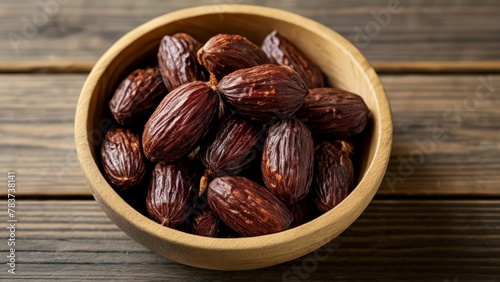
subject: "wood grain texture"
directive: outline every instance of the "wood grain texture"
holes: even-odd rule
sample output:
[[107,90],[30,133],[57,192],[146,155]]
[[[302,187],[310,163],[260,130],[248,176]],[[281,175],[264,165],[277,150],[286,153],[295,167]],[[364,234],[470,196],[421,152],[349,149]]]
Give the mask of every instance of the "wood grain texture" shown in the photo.
[[[369,59],[377,65],[382,62],[453,61],[483,61],[500,60],[500,16],[500,5],[498,1],[490,0],[439,1],[425,0],[402,0],[398,1],[380,0],[367,2],[362,0],[350,1],[332,1],[320,0],[302,1],[296,0],[280,1],[258,0],[208,0],[174,1],[149,0],[141,1],[127,0],[118,2],[111,0],[77,0],[65,1],[59,0],[27,1],[5,0],[0,3],[0,32],[5,40],[0,40],[0,61],[7,62],[29,61],[48,62],[58,65],[62,59],[80,62],[84,65],[92,65],[109,46],[124,34],[139,25],[157,16],[183,8],[204,5],[218,5],[222,12],[227,4],[250,4],[274,7],[294,12],[313,19],[337,31],[356,44]],[[388,6],[393,2],[400,3],[399,7],[390,14]],[[39,3],[60,3],[53,8]]]
[[499,196],[500,170],[500,135],[498,134],[500,126],[500,76],[486,75],[464,76],[410,76],[384,76],[383,81],[390,99],[393,111],[394,129],[393,149],[385,180],[379,191],[379,195],[458,195]]
[[[373,67],[379,74],[408,74],[423,73],[427,74],[431,73],[446,74],[459,74],[482,73],[490,74],[491,73],[500,73],[500,61],[422,61],[414,62],[410,61],[398,62],[377,61],[372,63]],[[57,68],[56,70],[61,70],[58,72],[64,72],[66,68]],[[44,69],[43,66],[39,66],[40,71]],[[25,71],[22,68],[18,71]],[[55,70],[51,70],[47,68],[48,71],[55,71]],[[1,64],[0,66],[0,72],[1,70]]]
[[[6,272],[0,273],[0,279],[13,279],[25,280],[31,278],[69,281],[93,279],[119,280],[204,281],[245,281],[249,279],[261,281],[297,281],[298,275],[293,273],[293,268],[298,268],[306,281],[499,281],[500,261],[500,201],[373,201],[360,218],[339,237],[316,253],[323,261],[314,260],[314,253],[274,267],[258,270],[233,272],[210,271],[184,266],[161,258],[135,242],[109,221],[94,201],[28,201],[18,202],[18,223],[16,253],[18,265],[17,274],[8,276]],[[5,253],[6,243],[0,247]]]
[[[85,79],[85,75],[1,75],[0,80],[0,164],[2,170],[16,171],[18,178],[18,193],[25,195],[58,195],[62,194],[73,195],[91,195],[81,173],[75,149],[73,124],[76,105],[81,88]],[[3,196],[7,191],[0,191]]]
[[[413,75],[401,76],[384,75],[382,79],[392,105],[394,124],[394,139],[392,156],[388,169],[390,177],[385,179],[379,191],[378,195],[455,195],[498,196],[500,179],[500,137],[498,133],[500,121],[500,76],[492,76],[492,86],[496,91],[469,111],[462,110],[463,118],[459,122],[453,118],[451,122],[444,119],[443,115],[475,94],[476,87],[481,84],[478,77],[489,77],[472,75],[446,76]],[[73,133],[74,112],[79,93],[86,75],[0,75],[0,166],[6,170],[17,170],[20,183],[19,193],[25,195],[91,195],[81,173],[74,148]],[[405,164],[413,151],[421,151],[414,141],[432,138],[434,127],[443,128],[449,137],[445,142],[437,142],[433,153],[425,156],[425,161],[410,172]],[[403,171],[399,171],[401,162]]]

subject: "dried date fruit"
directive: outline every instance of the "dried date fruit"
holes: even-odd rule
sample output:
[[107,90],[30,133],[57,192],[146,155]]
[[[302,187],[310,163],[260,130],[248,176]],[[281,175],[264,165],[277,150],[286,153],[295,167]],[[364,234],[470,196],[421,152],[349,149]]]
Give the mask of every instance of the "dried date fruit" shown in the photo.
[[142,137],[144,153],[148,159],[154,162],[171,163],[176,161],[193,150],[196,146],[199,140],[206,134],[219,106],[219,101],[218,94],[204,82],[192,82],[183,85],[177,88],[164,98],[145,125]]
[[140,141],[139,137],[129,130],[119,128],[110,131],[106,133],[104,140],[101,146],[101,158],[106,177],[117,190],[123,190],[140,184],[146,172],[146,166],[142,155]]
[[202,46],[202,44],[186,33],[178,33],[171,36],[165,36],[160,43],[160,45],[157,56],[159,66],[163,80],[166,86],[170,91],[186,83],[205,80],[205,77],[203,67],[197,62],[197,52]]
[[153,173],[146,200],[147,209],[150,216],[161,225],[173,228],[177,228],[186,218],[190,212],[189,207],[190,194],[194,183],[193,179],[186,166],[181,163],[165,165],[160,163],[155,166]]
[[264,146],[261,165],[262,175],[264,181],[268,189],[272,192],[283,202],[287,204],[292,204],[304,198],[308,193],[310,189],[313,176],[314,162],[313,164],[314,151],[312,135],[306,125],[296,119],[280,120],[270,127]]
[[291,42],[276,31],[272,31],[263,41],[262,48],[267,55],[278,64],[288,66],[297,72],[303,79],[309,89],[315,88],[324,87],[324,76],[320,69],[314,64],[295,46]]
[[362,132],[366,126],[368,121],[370,111],[360,96],[343,90],[332,88],[318,88],[310,90],[308,95],[304,98],[304,104],[297,114],[300,120],[304,122],[309,128],[313,134],[326,135],[339,139],[344,139],[349,138]]
[[257,154],[252,148],[258,140],[260,127],[253,123],[242,119],[236,116],[232,115],[226,118],[218,127],[216,136],[206,148],[202,151],[201,158],[202,163],[206,168],[205,173],[200,182],[200,195],[204,192],[210,178],[226,175],[236,175],[244,169],[248,167]]
[[124,79],[118,87],[109,103],[110,111],[117,122],[123,125],[129,124],[139,119],[147,119],[157,106],[161,100],[168,92],[162,80],[160,72],[157,68],[150,68],[146,69],[138,69],[133,72]]
[[194,217],[192,228],[192,233],[198,235],[208,237],[220,237],[223,233],[223,224],[218,216],[211,211],[210,209],[206,209]]
[[315,155],[315,169],[314,184],[315,188],[313,198],[316,205],[322,212],[326,212],[332,209],[347,197],[354,185],[354,173],[351,159],[349,158],[350,150],[345,142],[338,142],[334,143],[328,142],[323,142],[316,148]]
[[[243,36],[224,34],[215,35],[204,45],[184,32],[162,38],[156,57],[159,67],[136,70],[121,82],[109,103],[110,111],[118,122],[142,132],[142,139],[127,128],[109,131],[101,147],[101,158],[106,178],[127,202],[162,225],[202,236],[218,238],[258,236],[280,232],[300,225],[333,208],[348,196],[355,184],[353,165],[351,160],[352,146],[348,141],[327,142],[331,140],[347,140],[363,131],[369,120],[369,109],[360,96],[338,89],[324,87],[325,77],[319,68],[290,41],[275,31],[265,38],[261,49]],[[319,143],[315,150],[313,143]]]
[[216,178],[209,184],[208,193],[208,200],[210,208],[233,230],[244,236],[256,236],[280,232],[287,229],[290,225],[293,219],[292,215],[285,205],[268,190],[252,181],[243,177],[233,176],[225,176]]
[[268,122],[274,117],[289,117],[299,110],[307,93],[307,87],[301,77],[289,67],[269,64],[238,70],[226,76],[218,83],[217,88],[225,102],[230,106],[240,115],[246,118],[258,121]]
[[272,63],[262,49],[244,37],[239,35],[219,34],[208,40],[204,46],[199,50],[197,55],[199,63],[203,65],[207,70],[219,80],[228,74],[240,69],[247,68],[259,65]]

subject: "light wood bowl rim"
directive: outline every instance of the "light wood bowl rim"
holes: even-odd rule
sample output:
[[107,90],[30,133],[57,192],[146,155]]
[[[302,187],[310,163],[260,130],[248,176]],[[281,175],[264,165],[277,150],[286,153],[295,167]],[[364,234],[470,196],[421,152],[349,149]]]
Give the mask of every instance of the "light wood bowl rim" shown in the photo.
[[[377,190],[383,178],[390,156],[392,141],[392,124],[391,111],[387,96],[380,81],[375,72],[361,53],[347,40],[332,30],[314,21],[295,14],[277,9],[246,5],[216,5],[212,6],[203,6],[176,11],[156,18],[136,28],[121,38],[100,58],[89,75],[82,89],[78,103],[75,118],[75,134],[76,148],[82,171],[90,186],[91,191],[106,213],[112,212],[126,220],[137,229],[157,237],[172,244],[210,250],[236,250],[265,249],[270,246],[281,245],[288,248],[290,243],[297,242],[301,240],[317,240],[322,245],[335,237],[352,223],[366,207]],[[114,57],[120,52],[131,42],[136,40],[149,31],[164,25],[187,17],[200,16],[215,13],[242,13],[263,16],[294,24],[299,23],[303,26],[314,28],[316,33],[332,39],[339,47],[352,57],[355,67],[363,69],[364,77],[359,79],[366,79],[370,81],[376,96],[376,103],[380,118],[378,125],[374,130],[379,131],[373,160],[367,168],[365,176],[361,179],[356,188],[342,203],[332,210],[318,218],[301,226],[279,233],[256,237],[224,239],[201,237],[164,227],[145,217],[128,205],[113,189],[107,182],[101,173],[91,153],[92,148],[87,131],[91,129],[87,123],[91,96],[99,78],[104,72]],[[332,233],[324,238],[318,238],[314,235],[324,228],[332,228]],[[357,215],[346,221],[350,214]]]

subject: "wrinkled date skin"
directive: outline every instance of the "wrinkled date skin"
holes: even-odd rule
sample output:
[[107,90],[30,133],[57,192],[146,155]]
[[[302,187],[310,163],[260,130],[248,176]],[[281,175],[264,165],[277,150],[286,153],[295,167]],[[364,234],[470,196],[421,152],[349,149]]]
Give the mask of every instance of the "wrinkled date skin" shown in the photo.
[[217,88],[226,103],[234,109],[240,116],[254,120],[264,122],[268,122],[274,117],[278,117],[282,118],[289,117],[299,110],[303,103],[304,99],[308,92],[307,87],[301,77],[289,67],[267,64],[245,69],[238,70],[226,76],[218,83]]
[[165,36],[160,43],[158,54],[158,63],[164,83],[170,91],[186,83],[205,80],[205,77],[203,67],[198,62],[196,56],[197,52],[202,46],[202,44],[186,33],[178,33],[171,36]]
[[199,63],[201,64],[212,74],[219,80],[228,74],[238,70],[264,64],[268,64],[273,63],[267,56],[262,49],[244,37],[239,35],[219,34],[209,39],[203,47],[199,50],[197,55]]
[[309,91],[309,93],[305,98],[303,107],[297,114],[300,120],[304,122],[309,128],[313,134],[326,135],[339,139],[345,139],[356,135],[362,132],[366,126],[368,121],[370,111],[360,96],[343,90],[332,88],[317,88]]
[[290,225],[293,220],[292,214],[283,203],[273,195],[270,191],[254,182],[243,177],[233,176],[216,177],[209,185],[208,194],[208,200],[210,208],[233,230],[244,236],[256,236],[280,232],[286,230]]
[[350,153],[344,143],[338,143],[324,142],[317,146],[315,154],[315,172],[314,183],[315,187],[314,196],[314,201],[316,205],[321,211],[326,212],[332,209],[347,197],[353,188],[354,184],[354,174],[352,162],[348,155]]
[[277,31],[274,31],[268,35],[263,42],[262,48],[267,55],[278,64],[288,66],[297,72],[303,79],[309,89],[324,87],[324,76],[320,69],[304,56],[302,52],[288,40],[284,37],[280,35]]
[[192,82],[181,86],[177,88],[164,98],[145,125],[142,137],[144,153],[148,159],[154,162],[173,163],[194,149],[199,140],[206,134],[219,106],[219,99],[217,93],[204,82]]
[[140,140],[138,136],[128,129],[115,129],[108,132],[107,133],[101,147],[101,158],[106,177],[117,190],[123,190],[140,184],[146,172],[146,168],[141,149]]
[[256,152],[251,150],[257,142],[259,138],[259,131],[261,127],[249,121],[244,120],[239,117],[234,115],[230,115],[224,119],[218,128],[217,133],[214,139],[203,151],[201,155],[201,160],[206,169],[205,175],[202,178],[200,185],[200,193],[204,192],[209,178],[226,175],[236,175],[249,166],[256,156]]
[[186,166],[180,163],[165,165],[160,163],[155,166],[153,173],[146,200],[147,209],[150,216],[156,221],[164,226],[176,228],[184,221],[189,213],[189,203],[191,191],[193,187],[194,182]]
[[267,188],[272,192],[283,202],[287,204],[292,204],[304,198],[308,193],[310,189],[313,176],[314,159],[314,149],[312,136],[309,130],[303,123],[296,119],[280,120],[270,127],[264,146],[261,164],[262,176]]
[[133,72],[124,79],[118,87],[109,103],[110,111],[117,122],[122,125],[126,125],[138,120],[146,120],[158,105],[162,99],[168,92],[162,80],[159,69],[155,68],[150,68],[146,69],[139,69]]
[[192,229],[192,233],[200,236],[211,237],[220,237],[223,235],[222,224],[223,224],[218,216],[209,209],[204,210],[194,218]]

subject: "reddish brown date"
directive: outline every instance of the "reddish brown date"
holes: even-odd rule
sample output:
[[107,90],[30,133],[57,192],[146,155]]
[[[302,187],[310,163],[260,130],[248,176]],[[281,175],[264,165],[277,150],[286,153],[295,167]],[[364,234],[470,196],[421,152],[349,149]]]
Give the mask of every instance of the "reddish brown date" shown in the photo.
[[284,204],[265,188],[243,177],[233,176],[216,177],[209,185],[208,194],[208,200],[210,208],[233,230],[244,236],[256,236],[274,233],[286,230],[290,225],[293,220],[293,216]]
[[298,117],[309,127],[313,134],[322,135],[327,135],[339,139],[345,139],[356,135],[362,132],[366,126],[368,121],[370,111],[360,96],[343,90],[332,88],[319,88],[310,90],[304,101],[304,105],[301,110],[297,113]]
[[215,137],[201,153],[201,161],[206,168],[205,175],[202,177],[200,185],[200,194],[204,192],[209,178],[226,175],[236,175],[249,166],[256,156],[257,152],[251,150],[258,140],[261,127],[251,122],[240,118],[234,115],[230,115],[224,120],[217,129],[217,133]]
[[276,117],[284,118],[289,117],[299,110],[307,93],[307,87],[301,77],[289,67],[267,64],[245,69],[238,70],[226,76],[218,83],[217,88],[225,102],[240,115],[245,118],[258,121],[267,122]]
[[171,36],[165,36],[160,43],[160,45],[157,56],[158,56],[158,62],[163,80],[166,86],[170,91],[186,83],[205,80],[203,68],[197,61],[197,52],[202,46],[202,44],[186,33],[178,33]]
[[263,64],[273,63],[267,56],[262,49],[244,37],[239,35],[223,34],[218,34],[208,40],[204,46],[198,51],[198,61],[212,74],[219,80],[228,74],[240,69],[247,68]]
[[205,209],[201,213],[194,217],[192,228],[192,233],[200,236],[211,237],[220,237],[223,233],[223,224],[218,216],[209,209]]
[[350,150],[347,143],[341,142],[332,143],[330,142],[324,142],[317,146],[315,154],[315,174],[314,181],[315,189],[313,198],[316,205],[322,212],[326,212],[332,209],[347,197],[353,188],[354,184],[354,174],[352,162],[349,156]]
[[313,140],[310,131],[303,123],[296,119],[280,120],[270,128],[264,146],[261,165],[262,176],[267,188],[286,204],[292,204],[304,198],[309,192],[313,176],[313,161],[314,153]]
[[147,69],[139,69],[133,72],[124,79],[118,87],[109,103],[110,111],[117,122],[123,125],[126,125],[138,120],[146,120],[158,105],[162,99],[168,92],[161,78],[160,71],[156,68],[151,68]]
[[204,82],[192,82],[181,86],[177,88],[165,97],[145,125],[142,139],[144,152],[147,158],[154,162],[171,163],[176,161],[193,150],[196,146],[198,142],[208,131],[210,124],[218,109],[219,101],[217,93]]
[[146,166],[142,155],[139,137],[131,131],[127,129],[115,129],[106,133],[105,138],[101,146],[101,158],[104,170],[107,178],[114,188],[118,190],[123,190],[140,184],[146,172]]
[[167,227],[176,228],[186,219],[190,211],[189,203],[191,191],[193,187],[194,182],[191,175],[186,167],[182,163],[165,165],[163,164],[157,164],[154,169],[146,200],[147,210],[150,216],[159,223]]
[[305,56],[300,50],[287,39],[276,31],[274,31],[268,35],[263,42],[262,48],[269,58],[273,60],[278,64],[287,66],[295,70],[303,79],[309,89],[315,88],[324,87],[324,76],[320,69],[307,58]]

